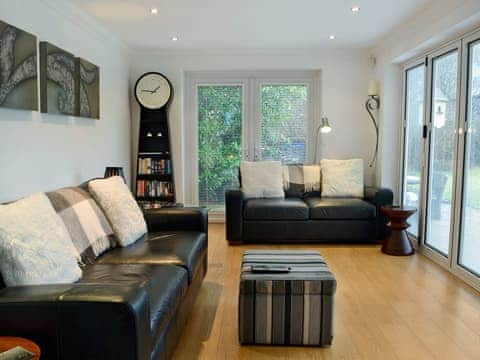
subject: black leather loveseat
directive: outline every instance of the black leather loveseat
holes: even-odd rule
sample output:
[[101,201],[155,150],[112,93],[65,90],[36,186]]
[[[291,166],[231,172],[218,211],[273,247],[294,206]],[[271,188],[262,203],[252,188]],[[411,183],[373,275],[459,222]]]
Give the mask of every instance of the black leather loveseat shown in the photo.
[[353,198],[323,198],[316,196],[308,196],[303,198],[289,197],[282,199],[245,199],[241,189],[226,191],[226,237],[230,244],[247,243],[262,243],[335,242],[372,241],[383,238],[388,230],[386,226],[387,219],[380,211],[381,206],[392,204],[393,194],[390,189],[366,187],[363,199]]
[[14,287],[0,289],[0,335],[19,336],[33,340],[41,347],[42,359],[134,360],[163,359],[170,358],[207,270],[207,211],[200,208],[151,209],[145,212],[149,233],[130,247],[113,249],[101,256],[96,263],[85,268],[81,280],[75,284]]

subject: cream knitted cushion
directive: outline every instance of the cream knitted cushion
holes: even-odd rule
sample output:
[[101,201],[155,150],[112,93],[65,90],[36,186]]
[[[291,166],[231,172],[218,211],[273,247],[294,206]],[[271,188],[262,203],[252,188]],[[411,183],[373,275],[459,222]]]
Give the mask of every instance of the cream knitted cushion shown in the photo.
[[364,168],[362,159],[338,160],[334,160],[322,159],[320,163],[322,174],[322,197],[350,197],[363,198],[364,194]]
[[118,176],[102,179],[93,180],[89,182],[88,187],[89,191],[100,206],[104,212],[111,225],[120,245],[124,247],[133,243],[147,232],[147,226],[143,214],[130,191],[124,182],[122,178]]
[[73,283],[81,277],[82,273],[77,263],[76,252],[64,223],[55,211],[45,194],[36,194],[7,205],[0,205],[0,269],[6,286],[38,285],[42,284]]

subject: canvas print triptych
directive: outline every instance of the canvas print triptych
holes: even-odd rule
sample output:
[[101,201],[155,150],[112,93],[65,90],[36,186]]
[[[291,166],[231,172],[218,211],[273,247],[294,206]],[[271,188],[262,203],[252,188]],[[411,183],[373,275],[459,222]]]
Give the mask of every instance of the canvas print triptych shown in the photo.
[[37,41],[35,36],[4,22],[0,21],[0,107],[6,107],[34,111],[38,110],[38,97],[37,88],[38,77],[40,77],[40,110],[45,113],[77,116],[100,119],[100,74],[99,67],[48,42],[40,42],[39,51],[40,72],[37,71]]

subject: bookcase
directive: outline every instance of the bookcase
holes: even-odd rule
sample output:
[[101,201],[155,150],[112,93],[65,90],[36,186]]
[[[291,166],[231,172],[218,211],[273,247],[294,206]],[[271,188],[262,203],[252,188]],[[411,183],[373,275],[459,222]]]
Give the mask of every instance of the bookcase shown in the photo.
[[140,120],[138,150],[135,194],[139,205],[145,209],[167,206],[174,204],[176,200],[175,193],[173,166],[171,152],[171,140],[167,116],[168,106],[154,110],[143,108],[140,109]]

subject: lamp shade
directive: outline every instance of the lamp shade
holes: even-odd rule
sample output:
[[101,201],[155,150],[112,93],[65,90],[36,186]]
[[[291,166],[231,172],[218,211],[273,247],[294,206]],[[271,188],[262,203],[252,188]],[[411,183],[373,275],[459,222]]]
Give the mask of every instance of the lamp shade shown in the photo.
[[330,125],[327,117],[322,117],[322,121],[321,125],[320,130],[322,133],[330,133],[332,129]]
[[123,178],[124,180],[125,181],[123,169],[122,167],[106,167],[105,171],[104,178],[115,176],[119,176]]
[[369,82],[368,89],[368,95],[371,96],[378,96],[379,94],[379,85],[378,81],[374,80],[370,80]]

